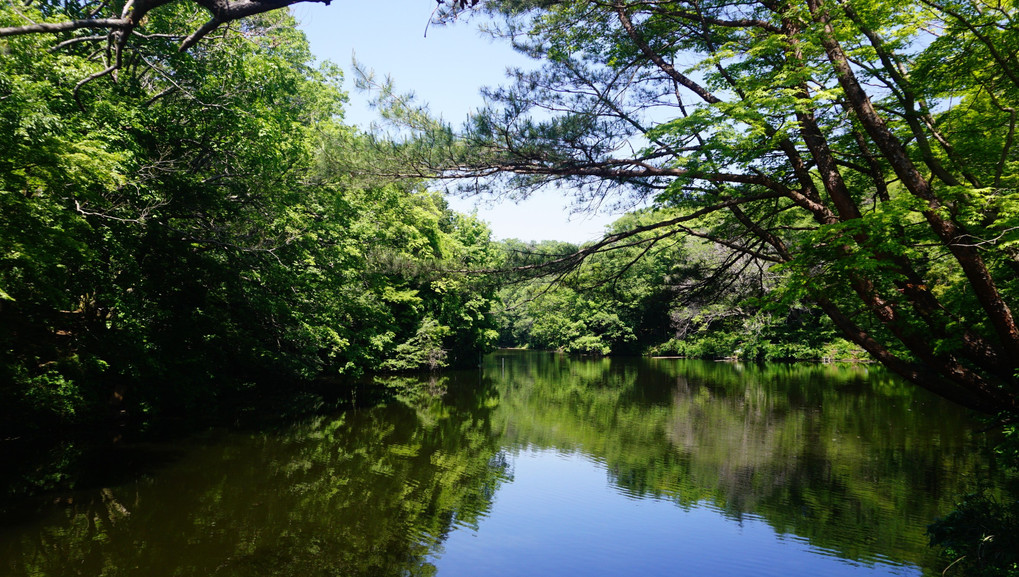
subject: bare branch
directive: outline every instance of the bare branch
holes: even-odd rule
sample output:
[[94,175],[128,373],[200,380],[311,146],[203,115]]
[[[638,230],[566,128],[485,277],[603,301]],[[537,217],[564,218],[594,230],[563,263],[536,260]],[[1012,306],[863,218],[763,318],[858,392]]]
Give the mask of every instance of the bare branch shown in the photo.
[[[767,199],[778,198],[782,195],[773,192],[758,195],[727,199],[680,216],[646,225],[638,226],[622,232],[608,235],[596,242],[583,247],[578,251],[539,263],[515,267],[508,269],[464,271],[458,272],[490,273],[523,272],[538,272],[539,276],[550,272],[574,269],[592,255],[618,249],[647,243],[650,239],[643,239],[638,236],[651,231],[677,226],[682,223],[696,220],[706,215],[734,206]],[[673,235],[675,232],[666,232],[660,238]]]
[[77,83],[72,91],[72,94],[76,102],[81,110],[85,110],[85,106],[81,101],[79,97],[79,91],[85,84],[102,77],[112,74],[118,67],[120,63],[115,63],[100,71],[88,76]]
[[[110,65],[111,69],[92,75],[77,84],[74,91],[75,97],[82,86],[93,80],[116,72],[124,64],[120,54],[143,21],[146,14],[167,4],[173,0],[130,0],[124,5],[119,17],[99,18],[92,17],[64,22],[31,23],[26,25],[0,28],[0,37],[34,34],[55,34],[82,29],[106,29],[111,30],[107,37],[116,49],[116,62]],[[279,9],[302,2],[308,2],[330,4],[331,0],[189,0],[208,11],[213,17],[192,33],[175,35],[165,34],[150,35],[138,34],[142,38],[161,37],[184,37],[179,50],[186,51],[220,25],[246,17]],[[53,51],[74,43],[99,39],[93,36],[86,39],[73,39],[57,43]],[[92,14],[93,16],[104,9],[109,9],[108,3],[104,1]]]
[[125,18],[105,18],[101,19],[84,19],[67,22],[51,23],[38,23],[22,26],[0,28],[0,37],[40,33],[56,33],[86,28],[109,29],[125,28],[131,24],[130,20]]
[[218,18],[214,17],[207,22],[194,32],[183,40],[179,48],[182,52],[187,50],[193,46],[204,37],[224,22]]
[[661,70],[678,83],[691,90],[706,102],[710,104],[718,104],[723,101],[687,76],[677,70],[649,46],[636,29],[628,16],[623,2],[616,2],[614,6],[618,17],[626,33],[642,52]]
[[55,52],[65,47],[76,44],[86,42],[106,40],[109,37],[106,35],[97,35],[91,36],[74,38],[58,43],[49,49],[50,52]]

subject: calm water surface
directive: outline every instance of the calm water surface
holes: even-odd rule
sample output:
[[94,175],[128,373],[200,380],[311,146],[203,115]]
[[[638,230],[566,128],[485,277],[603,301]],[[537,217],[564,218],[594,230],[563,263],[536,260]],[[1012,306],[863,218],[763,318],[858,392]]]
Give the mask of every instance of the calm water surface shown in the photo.
[[101,473],[60,472],[75,489],[16,499],[26,485],[47,483],[43,468],[5,477],[11,485],[0,505],[0,576],[376,575],[381,576],[722,575],[936,575],[942,568],[926,546],[925,525],[990,477],[976,425],[963,411],[913,389],[875,368],[775,365],[762,367],[674,360],[572,360],[545,353],[502,352],[486,357],[482,370],[423,379],[390,379],[421,392],[383,406],[317,418],[268,432],[215,432],[174,444],[119,443]]

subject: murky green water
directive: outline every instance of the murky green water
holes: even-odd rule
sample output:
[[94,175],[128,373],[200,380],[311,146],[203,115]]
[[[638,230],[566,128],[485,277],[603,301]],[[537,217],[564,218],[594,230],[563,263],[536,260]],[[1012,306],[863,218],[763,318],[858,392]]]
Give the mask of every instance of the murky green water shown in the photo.
[[174,445],[124,445],[112,454],[109,475],[91,473],[78,489],[5,504],[0,510],[0,576],[398,575],[483,576],[620,575],[922,575],[941,571],[926,545],[924,526],[988,475],[979,447],[984,440],[963,412],[872,369],[774,365],[767,368],[675,360],[570,360],[550,354],[506,352],[487,356],[482,371],[441,376],[419,383],[422,392],[446,390],[444,397],[423,395],[385,406],[319,418],[273,432],[216,432]]

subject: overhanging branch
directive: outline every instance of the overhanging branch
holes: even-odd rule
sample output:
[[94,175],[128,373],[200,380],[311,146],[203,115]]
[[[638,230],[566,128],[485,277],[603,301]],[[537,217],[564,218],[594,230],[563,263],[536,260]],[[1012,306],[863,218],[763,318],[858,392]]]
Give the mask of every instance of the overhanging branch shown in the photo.
[[[75,88],[75,92],[90,81],[115,72],[123,65],[119,53],[136,33],[136,29],[144,28],[144,17],[150,12],[172,3],[177,0],[135,0],[125,5],[122,14],[96,18],[100,11],[113,11],[114,7],[103,3],[90,17],[61,22],[33,22],[25,25],[0,28],[0,37],[8,37],[33,34],[52,34],[56,35],[81,29],[105,29],[109,31],[107,37],[111,45],[117,46],[118,56],[115,62],[107,65],[107,69],[83,79]],[[330,4],[331,0],[187,0],[202,7],[211,14],[212,18],[193,32],[176,35],[160,35],[166,37],[173,36],[183,39],[178,50],[185,51],[192,47],[209,33],[222,24],[304,2]],[[65,39],[56,45],[63,46],[78,41]],[[140,37],[148,37],[140,33]]]

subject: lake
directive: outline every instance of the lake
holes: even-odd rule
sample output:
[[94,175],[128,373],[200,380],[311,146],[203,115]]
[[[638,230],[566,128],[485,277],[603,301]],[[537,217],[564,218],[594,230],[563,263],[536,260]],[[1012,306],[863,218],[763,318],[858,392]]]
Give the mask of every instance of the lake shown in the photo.
[[[4,477],[10,487],[0,505],[0,575],[7,576],[348,576],[720,575],[936,575],[944,568],[926,545],[925,525],[951,510],[957,498],[994,478],[983,452],[989,442],[969,414],[871,366],[799,365],[748,365],[669,359],[574,359],[550,353],[502,351],[486,356],[480,370],[421,377],[390,377],[382,381],[405,394],[380,406],[315,417],[284,426],[214,430],[174,443],[122,440],[89,461],[88,471],[34,468]],[[85,450],[67,442],[43,457],[71,462]],[[47,483],[57,487],[32,496],[22,495]]]

